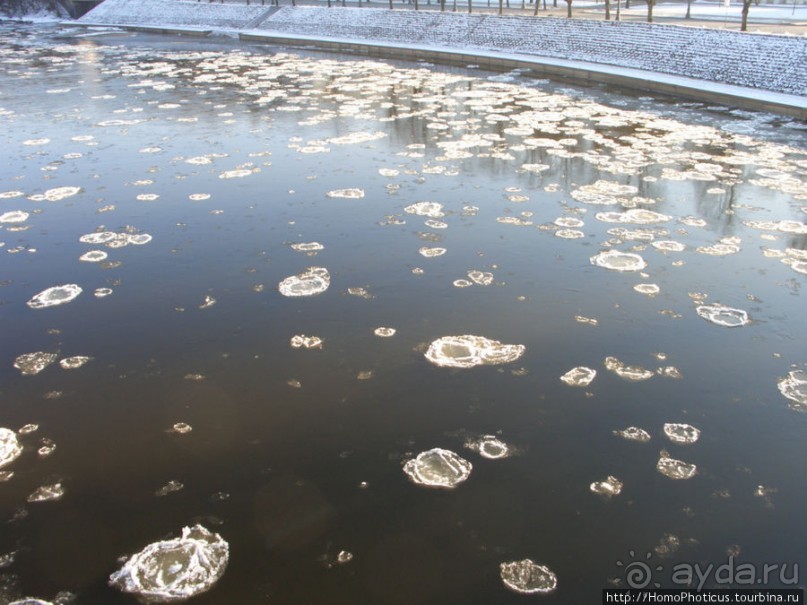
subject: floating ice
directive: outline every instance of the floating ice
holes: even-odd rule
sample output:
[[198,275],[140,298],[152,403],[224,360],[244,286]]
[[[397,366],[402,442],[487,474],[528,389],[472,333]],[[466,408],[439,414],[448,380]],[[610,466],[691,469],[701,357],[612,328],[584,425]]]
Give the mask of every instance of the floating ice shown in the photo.
[[500,459],[508,457],[511,453],[511,447],[493,435],[483,435],[483,436],[469,440],[465,443],[465,447],[479,453],[483,457],[489,459]]
[[621,492],[623,484],[620,480],[613,476],[609,476],[603,481],[594,482],[590,484],[590,490],[596,494],[608,497],[619,495]]
[[633,441],[642,442],[642,443],[650,441],[651,437],[650,433],[643,429],[634,426],[630,426],[624,429],[613,431],[613,434],[626,440]]
[[489,272],[485,272],[477,270],[472,270],[467,273],[469,279],[474,283],[478,285],[486,286],[492,284],[494,279],[493,274]]
[[68,303],[75,299],[83,290],[76,284],[66,284],[64,285],[51,287],[39,293],[27,302],[28,306],[33,309],[40,309]]
[[170,480],[167,484],[156,490],[154,495],[158,497],[163,497],[175,492],[182,490],[185,486],[181,482],[174,480]]
[[19,457],[23,449],[18,440],[15,432],[7,428],[0,428],[0,468],[5,467]]
[[623,379],[634,382],[643,381],[653,377],[655,373],[639,366],[630,366],[626,365],[616,357],[606,357],[604,364],[607,369],[613,372]]
[[61,499],[65,492],[64,488],[60,482],[42,486],[36,489],[33,493],[28,496],[27,501],[30,503],[54,501]]
[[258,170],[254,169],[240,168],[242,169],[235,169],[223,172],[219,175],[219,179],[224,179],[243,178],[251,175]]
[[149,193],[145,193],[147,194],[138,194],[135,198],[139,201],[155,201],[160,197],[159,194]]
[[326,196],[330,198],[336,198],[359,199],[364,198],[365,194],[364,190],[356,188],[349,188],[343,189],[334,190],[327,192]]
[[71,197],[81,192],[81,187],[67,186],[47,190],[42,194],[33,195],[29,197],[30,200],[35,201],[45,201],[54,202]]
[[671,441],[677,444],[691,444],[696,442],[700,436],[700,430],[693,426],[688,424],[672,423],[665,423],[663,426],[663,432]]
[[374,330],[374,335],[385,338],[394,336],[396,332],[396,329],[387,327],[379,327]]
[[658,250],[664,252],[680,252],[686,249],[685,245],[679,242],[671,240],[660,240],[654,241],[651,245]]
[[318,267],[310,267],[305,271],[297,275],[287,277],[279,283],[278,289],[282,295],[289,297],[311,296],[319,294],[327,290],[330,284],[330,274],[326,268]]
[[0,217],[0,223],[18,223],[26,221],[29,218],[30,214],[26,212],[20,210],[16,210],[3,213]]
[[452,451],[439,448],[436,448],[419,453],[415,458],[411,459],[404,465],[403,470],[414,483],[424,486],[451,489],[463,482],[469,477],[472,469],[472,464]]
[[724,256],[738,253],[740,251],[740,247],[735,244],[717,243],[710,246],[705,246],[697,247],[696,250],[699,253],[714,256]]
[[579,366],[570,370],[560,377],[562,381],[571,386],[578,387],[586,387],[593,381],[596,376],[596,370],[583,366]]
[[701,305],[696,308],[697,314],[704,319],[718,325],[725,327],[739,327],[747,325],[750,321],[746,311],[721,305]]
[[595,265],[604,268],[617,271],[638,271],[642,270],[646,267],[646,263],[640,255],[633,253],[626,253],[615,250],[608,250],[600,253],[590,258],[590,262]]
[[530,559],[500,563],[500,576],[505,586],[515,592],[522,594],[545,594],[554,591],[557,586],[557,577],[548,567],[538,564]]
[[687,463],[676,459],[670,458],[666,451],[662,451],[656,466],[658,472],[672,479],[681,480],[689,479],[696,475],[697,469],[696,465]]
[[554,235],[559,238],[566,239],[579,239],[585,237],[585,233],[582,231],[574,229],[567,229],[559,229],[555,231]]
[[229,544],[218,535],[197,524],[193,528],[183,527],[182,537],[152,543],[128,559],[120,570],[110,575],[109,584],[123,592],[134,593],[150,602],[178,602],[208,591],[223,575],[229,559]]
[[149,234],[145,233],[139,234],[127,234],[126,239],[127,243],[133,245],[144,245],[152,241],[153,237]]
[[100,262],[107,259],[108,255],[105,251],[94,250],[93,251],[89,251],[79,257],[79,260],[83,262]]
[[785,377],[780,379],[777,384],[779,390],[782,395],[792,402],[789,407],[798,411],[807,411],[807,371],[803,370],[793,370]]
[[656,284],[646,283],[638,284],[633,287],[635,291],[649,296],[653,296],[657,295],[660,291],[660,287]]
[[304,348],[308,349],[313,348],[322,348],[323,340],[319,337],[315,336],[295,335],[290,340],[290,344],[292,348]]
[[428,219],[423,222],[427,226],[434,229],[445,229],[449,226],[445,222],[434,219]]
[[59,363],[62,368],[66,370],[79,368],[86,364],[91,358],[87,356],[72,356],[65,358],[61,359]]
[[470,335],[461,335],[459,336],[447,336],[439,338],[431,343],[425,355],[430,362],[441,367],[469,368],[481,365],[495,365],[507,363],[514,361],[521,357],[525,350],[525,346],[518,344],[506,344],[480,336]]
[[421,247],[418,251],[421,255],[427,258],[431,258],[440,256],[444,255],[447,251],[445,248],[437,247]]
[[324,250],[324,246],[320,243],[316,242],[310,242],[308,243],[299,243],[291,244],[291,248],[296,251],[303,252],[309,254],[314,254],[317,252]]
[[94,296],[98,298],[103,298],[113,293],[113,290],[110,288],[101,287],[103,288],[97,288],[94,292]]
[[435,202],[422,201],[410,205],[404,208],[405,213],[421,216],[425,216],[431,218],[440,218],[444,216],[442,204]]
[[58,355],[54,353],[48,353],[39,351],[18,356],[15,360],[14,367],[19,370],[24,375],[35,375],[39,373],[57,360]]
[[663,223],[669,221],[672,217],[653,211],[644,209],[632,208],[624,212],[601,212],[596,214],[595,218],[602,222],[613,223],[636,224],[654,224]]
[[8,604],[10,605],[54,605],[50,602],[30,597],[27,597],[22,599],[13,601]]
[[192,432],[192,426],[184,422],[176,422],[172,427],[171,432],[179,434],[186,434]]

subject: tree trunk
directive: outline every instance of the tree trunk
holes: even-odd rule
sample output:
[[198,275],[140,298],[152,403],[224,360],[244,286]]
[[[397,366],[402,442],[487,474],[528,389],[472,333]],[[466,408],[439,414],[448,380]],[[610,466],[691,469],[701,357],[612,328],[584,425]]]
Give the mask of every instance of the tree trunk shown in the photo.
[[389,9],[392,10],[393,10],[393,0],[389,0]]
[[605,0],[605,20],[610,21],[611,17],[610,12],[610,0]]
[[503,1],[505,0],[499,0],[499,9],[498,14],[501,15],[503,14]]
[[747,31],[747,24],[749,9],[750,11],[751,0],[743,0],[742,12],[741,31]]
[[417,11],[419,9],[418,0],[414,0],[415,10]]
[[653,20],[653,9],[655,2],[655,0],[647,0],[647,5],[648,13],[647,22],[652,24]]
[[690,19],[691,17],[691,0],[687,0],[687,8],[685,16],[685,19]]
[[537,16],[540,4],[540,1],[538,0],[534,0],[535,2],[533,16]]
[[567,4],[567,18],[572,18],[572,0],[565,0]]
[[620,21],[620,8],[621,0],[616,0],[616,12],[615,21]]
[[472,0],[468,0],[468,13],[471,14],[472,14]]

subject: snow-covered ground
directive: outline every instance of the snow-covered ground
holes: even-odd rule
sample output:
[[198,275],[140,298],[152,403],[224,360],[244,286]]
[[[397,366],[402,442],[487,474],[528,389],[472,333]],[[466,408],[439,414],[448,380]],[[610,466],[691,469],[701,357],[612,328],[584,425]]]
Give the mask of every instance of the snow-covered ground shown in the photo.
[[108,0],[85,16],[79,22],[122,25],[197,27],[206,29],[257,30],[268,33],[297,34],[311,36],[457,49],[466,52],[484,50],[604,64],[701,79],[714,82],[803,96],[807,95],[807,38],[644,23],[520,16],[363,8],[285,7],[275,10],[268,6],[212,3],[183,0]]

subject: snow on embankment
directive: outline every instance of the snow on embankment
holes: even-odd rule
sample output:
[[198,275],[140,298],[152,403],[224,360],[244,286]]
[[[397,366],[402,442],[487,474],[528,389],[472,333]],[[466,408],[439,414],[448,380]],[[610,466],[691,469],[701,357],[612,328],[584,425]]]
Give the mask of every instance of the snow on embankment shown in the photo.
[[463,51],[484,50],[590,62],[695,78],[720,83],[803,96],[807,95],[807,38],[653,24],[536,17],[526,17],[361,8],[289,7],[278,8],[254,4],[226,4],[189,0],[106,0],[78,21],[84,23],[131,26],[188,27],[203,29],[258,30],[268,33],[306,35],[324,38],[375,41],[397,44],[412,44],[458,49]]
[[608,64],[696,78],[723,83],[799,95],[807,95],[807,39],[800,37],[756,34],[655,24],[487,15],[347,8],[283,7],[259,25],[261,30],[332,37],[445,46],[466,49],[482,49]]
[[79,23],[153,27],[189,27],[209,29],[244,29],[269,11],[267,6],[212,3],[187,0],[107,0],[79,19]]

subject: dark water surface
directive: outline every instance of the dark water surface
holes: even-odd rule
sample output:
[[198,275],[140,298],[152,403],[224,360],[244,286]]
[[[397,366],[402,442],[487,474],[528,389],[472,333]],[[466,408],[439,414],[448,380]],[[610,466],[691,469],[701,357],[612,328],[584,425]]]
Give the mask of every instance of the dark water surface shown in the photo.
[[[741,562],[804,565],[807,455],[804,387],[788,400],[777,386],[807,362],[807,313],[801,290],[807,277],[807,128],[784,119],[483,72],[370,61],[232,43],[122,34],[84,36],[54,27],[0,28],[0,215],[20,209],[28,219],[0,224],[0,427],[39,426],[18,436],[23,454],[1,470],[14,474],[0,485],[2,602],[26,595],[91,604],[134,603],[106,582],[125,557],[198,522],[230,543],[230,560],[223,577],[194,603],[356,604],[599,603],[601,588],[625,584],[625,566],[650,552],[655,582],[671,587],[670,571],[676,564]],[[512,363],[463,369],[435,366],[423,356],[429,343],[443,336],[468,334],[526,347]],[[469,479],[450,491],[415,485],[401,470],[406,461],[434,446],[452,450],[474,465]],[[498,565],[529,557],[557,574],[556,591],[527,598],[504,587]],[[277,284],[311,266],[327,268],[331,286],[316,297],[284,297]],[[35,352],[90,356],[85,366],[67,371],[54,363],[35,376],[13,368],[17,356]],[[42,290],[75,283],[84,291],[69,304],[34,310],[25,303]],[[590,259],[609,248],[642,256],[644,270],[621,272],[593,265]],[[749,324],[731,328],[704,321],[695,308],[716,303],[747,312]],[[150,234],[150,243],[115,248],[80,242],[81,236],[102,231]],[[689,480],[672,480],[655,469],[661,451],[698,468]],[[510,446],[510,457],[489,461],[465,445],[490,434]],[[696,444],[676,445],[661,430],[665,423],[686,423],[702,431]],[[655,374],[642,381],[628,380],[605,367],[608,356]],[[559,378],[578,365],[598,372],[588,387],[570,387]],[[624,485],[619,496],[593,494],[589,485],[613,475]],[[436,221],[404,210],[420,200],[443,204]],[[53,501],[27,502],[37,487],[61,484],[65,494]],[[653,438],[642,444],[612,434],[630,426],[643,427]],[[321,349],[291,348],[295,334],[322,338]],[[570,219],[578,237],[566,240],[555,219]],[[100,264],[78,260],[91,249],[109,254]],[[323,244],[314,256],[291,248],[300,242]],[[493,274],[489,286],[468,279],[472,270]],[[340,189],[361,189],[361,198],[328,197]],[[182,483],[181,490],[155,496],[170,480]],[[657,284],[655,296],[634,291],[636,284]],[[661,251],[657,242],[678,242],[681,251]],[[444,255],[427,258],[420,248],[444,248]],[[397,330],[391,338],[373,334],[381,326]],[[191,433],[175,433],[174,423],[188,423]]]

